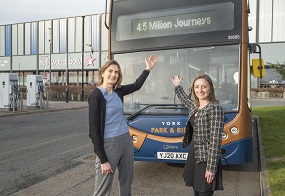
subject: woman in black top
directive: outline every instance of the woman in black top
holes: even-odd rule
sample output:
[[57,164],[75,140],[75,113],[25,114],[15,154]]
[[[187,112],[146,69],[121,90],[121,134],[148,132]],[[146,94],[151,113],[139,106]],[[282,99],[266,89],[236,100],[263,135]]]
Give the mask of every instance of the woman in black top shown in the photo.
[[134,160],[133,145],[131,138],[128,131],[126,120],[123,115],[123,96],[134,92],[140,89],[145,81],[151,70],[154,66],[158,59],[156,55],[151,55],[150,57],[145,59],[146,68],[134,83],[125,85],[121,85],[122,79],[122,74],[120,66],[118,62],[114,60],[108,61],[99,71],[99,80],[98,85],[88,99],[89,109],[89,137],[91,138],[96,156],[95,165],[95,185],[94,196],[101,196],[109,195],[111,190],[114,174],[114,173],[118,168],[119,176],[119,188],[121,196],[131,196],[131,187],[133,175],[133,162]]
[[194,100],[190,99],[186,94],[180,84],[182,79],[178,76],[174,76],[172,80],[175,87],[175,92],[183,105],[185,105],[189,110],[189,120],[192,126],[192,139],[184,172],[184,181],[186,182],[186,186],[192,186],[195,194],[195,196],[199,196],[213,195],[214,190],[223,190],[221,160],[221,136],[224,126],[224,114],[222,109],[218,103],[215,97],[213,84],[211,78],[207,75],[199,75],[193,82],[191,89]]

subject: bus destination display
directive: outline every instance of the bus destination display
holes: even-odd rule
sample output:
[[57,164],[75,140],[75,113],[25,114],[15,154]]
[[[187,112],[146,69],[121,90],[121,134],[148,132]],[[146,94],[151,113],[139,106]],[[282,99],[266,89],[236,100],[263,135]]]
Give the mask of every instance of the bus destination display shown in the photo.
[[158,10],[154,12],[147,12],[129,15],[118,16],[116,37],[117,41],[129,40],[156,37],[187,34],[207,32],[226,30],[230,30],[234,28],[234,5],[231,1],[226,3],[212,4],[210,5],[194,7],[184,8],[177,8],[169,10]]
[[217,20],[216,12],[214,11],[208,11],[210,12],[194,13],[179,15],[177,15],[162,17],[146,19],[138,20],[133,20],[132,23],[132,28],[133,34],[150,33],[154,32],[155,33],[161,33],[164,31],[171,31],[187,29],[208,28],[216,26]]

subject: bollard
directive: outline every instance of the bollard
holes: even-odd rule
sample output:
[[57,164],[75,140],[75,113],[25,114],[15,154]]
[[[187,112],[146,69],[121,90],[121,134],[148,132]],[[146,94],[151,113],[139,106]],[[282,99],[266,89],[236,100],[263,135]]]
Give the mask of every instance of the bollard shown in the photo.
[[13,96],[12,99],[12,109],[14,113],[15,111],[15,93],[13,91],[12,96]]
[[40,94],[40,99],[39,97],[40,101],[40,109],[42,109],[42,107],[43,103],[42,105],[43,95],[41,91]]
[[66,103],[70,102],[69,101],[69,88],[66,88]]
[[20,92],[20,111],[23,111],[23,94],[24,93]]
[[49,109],[49,92],[46,92],[46,98],[47,96],[46,101],[46,108]]

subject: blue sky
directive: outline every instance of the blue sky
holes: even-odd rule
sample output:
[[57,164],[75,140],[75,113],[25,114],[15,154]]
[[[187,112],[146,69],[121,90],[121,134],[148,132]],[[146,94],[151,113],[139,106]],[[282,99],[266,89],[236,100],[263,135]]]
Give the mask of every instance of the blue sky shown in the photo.
[[105,0],[1,0],[0,9],[0,25],[11,24],[26,22],[59,18],[63,18],[75,16],[80,16],[101,13],[105,12]]

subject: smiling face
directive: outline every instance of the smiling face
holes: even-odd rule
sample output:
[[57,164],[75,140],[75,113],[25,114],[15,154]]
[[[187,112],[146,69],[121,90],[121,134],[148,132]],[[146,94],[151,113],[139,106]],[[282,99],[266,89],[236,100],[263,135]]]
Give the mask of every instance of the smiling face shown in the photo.
[[208,101],[213,103],[217,101],[215,97],[213,83],[210,77],[206,74],[205,75],[201,75],[197,77],[192,85],[192,92],[194,96],[195,103],[198,105],[201,105],[198,103],[202,100]]
[[209,101],[210,95],[210,91],[211,91],[209,83],[203,78],[199,78],[201,79],[197,79],[194,84],[194,90],[195,94],[199,100],[204,100]]
[[109,65],[107,69],[103,72],[102,76],[103,80],[103,85],[110,85],[114,86],[117,83],[119,75],[119,69],[117,65],[113,64]]
[[105,86],[110,86],[110,85],[115,89],[121,86],[122,80],[123,79],[119,63],[117,61],[113,60],[110,60],[106,62],[99,71],[98,82],[98,86],[104,85]]

